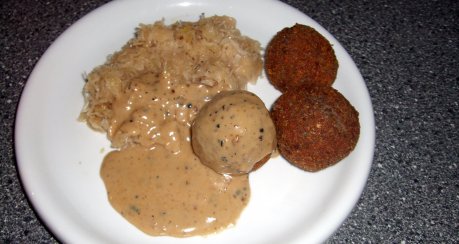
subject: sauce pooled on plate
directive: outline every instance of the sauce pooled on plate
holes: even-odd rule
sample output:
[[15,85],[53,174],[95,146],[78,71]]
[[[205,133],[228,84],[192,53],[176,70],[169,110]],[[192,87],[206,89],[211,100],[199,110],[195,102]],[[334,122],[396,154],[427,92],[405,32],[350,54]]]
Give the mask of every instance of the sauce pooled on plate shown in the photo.
[[92,128],[106,133],[113,146],[119,150],[111,152],[105,157],[100,173],[106,187],[111,205],[126,219],[147,234],[175,236],[179,237],[210,234],[234,224],[249,200],[250,188],[247,175],[229,177],[219,174],[202,164],[191,148],[190,127],[200,109],[220,91],[245,89],[247,82],[254,82],[260,74],[262,67],[259,43],[247,37],[241,35],[233,18],[215,16],[208,18],[201,17],[198,22],[178,22],[169,26],[160,21],[150,25],[142,25],[137,29],[136,36],[125,45],[122,50],[111,55],[105,64],[95,68],[88,76],[84,91],[86,103],[80,117]]

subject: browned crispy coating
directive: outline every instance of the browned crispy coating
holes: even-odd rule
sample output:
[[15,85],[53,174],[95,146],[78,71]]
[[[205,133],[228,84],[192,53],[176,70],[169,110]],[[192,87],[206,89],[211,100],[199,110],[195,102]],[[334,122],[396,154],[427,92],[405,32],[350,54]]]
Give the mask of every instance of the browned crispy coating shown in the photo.
[[354,148],[359,138],[360,128],[358,117],[358,113],[355,109],[343,95],[333,88],[328,86],[318,86],[314,87],[300,87],[297,89],[292,89],[282,94],[273,105],[272,112],[272,118],[276,128],[279,153],[288,161],[292,164],[304,170],[314,172],[335,164],[348,155]]
[[338,62],[331,44],[320,34],[314,28],[296,23],[293,27],[285,28],[276,34],[267,46],[265,57],[265,69],[269,80],[277,89],[283,92],[290,88],[305,85],[332,85],[336,77],[338,66]]

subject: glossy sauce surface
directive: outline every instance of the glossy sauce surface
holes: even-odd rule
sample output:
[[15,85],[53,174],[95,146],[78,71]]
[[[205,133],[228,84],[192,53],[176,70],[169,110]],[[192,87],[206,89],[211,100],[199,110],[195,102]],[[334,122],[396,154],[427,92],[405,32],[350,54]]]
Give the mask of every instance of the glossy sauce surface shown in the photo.
[[116,151],[110,152],[104,159],[100,173],[106,187],[110,204],[124,217],[142,231],[151,235],[165,235],[181,237],[211,234],[234,224],[249,200],[250,190],[247,175],[231,177],[220,174],[203,165],[193,151],[191,145],[190,127],[200,109],[220,91],[245,89],[247,83],[255,81],[261,72],[262,66],[259,43],[239,34],[234,18],[215,16],[208,18],[202,18],[196,22],[178,22],[169,26],[160,21],[150,25],[142,25],[137,29],[136,36],[125,45],[122,50],[111,55],[105,64],[95,68],[88,76],[84,91],[86,104],[80,116],[90,127],[106,133]]
[[203,235],[212,233],[233,225],[248,202],[250,195],[250,189],[247,175],[230,177],[216,173],[202,164],[188,146],[182,147],[182,152],[175,155],[160,147],[151,151],[139,146],[109,153],[106,157],[102,166],[101,176],[106,186],[110,204],[130,222],[146,233],[153,235],[167,235],[180,237],[194,235]]

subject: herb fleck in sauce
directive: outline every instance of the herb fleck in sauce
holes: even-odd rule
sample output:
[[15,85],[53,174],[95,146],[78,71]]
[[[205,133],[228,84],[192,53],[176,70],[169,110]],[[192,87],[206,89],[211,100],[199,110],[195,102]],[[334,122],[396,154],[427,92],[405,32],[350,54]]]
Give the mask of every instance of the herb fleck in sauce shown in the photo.
[[[247,175],[231,177],[220,175],[202,164],[194,155],[191,148],[185,146],[180,154],[172,155],[166,150],[161,147],[152,150],[148,150],[138,146],[128,148],[121,151],[113,151],[105,157],[101,170],[101,175],[108,191],[110,204],[130,222],[146,233],[152,235],[167,235],[181,237],[196,235],[206,235],[222,229],[235,223],[241,212],[246,205],[250,196],[250,189]],[[126,160],[133,163],[126,165]]]
[[[146,233],[153,235],[167,235],[179,237],[210,234],[235,223],[251,194],[247,176],[230,177],[221,175],[203,165],[193,152],[190,143],[190,127],[200,109],[213,97],[221,91],[244,89],[247,83],[256,80],[262,69],[259,43],[247,37],[241,36],[233,18],[216,16],[208,18],[202,18],[197,22],[181,22],[168,26],[160,21],[152,25],[143,25],[139,27],[134,38],[118,52],[114,53],[105,64],[94,69],[89,75],[84,90],[86,105],[80,117],[93,128],[107,133],[113,147],[122,149],[110,153],[105,157],[100,173],[106,187],[110,203],[127,220]],[[221,141],[217,146],[226,147],[228,143]]]

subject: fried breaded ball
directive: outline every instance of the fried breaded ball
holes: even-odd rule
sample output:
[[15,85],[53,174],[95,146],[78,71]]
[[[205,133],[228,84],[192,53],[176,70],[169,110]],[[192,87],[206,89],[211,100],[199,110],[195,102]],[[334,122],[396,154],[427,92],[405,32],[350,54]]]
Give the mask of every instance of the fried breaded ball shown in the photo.
[[280,92],[285,92],[287,89],[304,85],[324,85],[331,86],[336,78],[338,66],[338,62],[331,44],[321,34],[311,27],[299,24],[296,24],[292,27],[283,29],[275,35],[268,45],[266,50],[265,59],[265,69],[269,80]]
[[314,87],[301,87],[289,90],[281,95],[274,104],[272,110],[272,118],[276,128],[279,153],[288,161],[292,164],[304,170],[314,172],[335,164],[348,155],[354,148],[358,140],[360,132],[358,113],[355,109],[343,95],[333,88],[328,86],[318,86]]
[[257,164],[262,165],[266,156],[271,154],[276,146],[276,131],[268,110],[262,100],[253,93],[243,90],[237,90],[233,91],[222,91],[208,102],[202,108],[193,123],[191,130],[192,135],[191,140],[194,153],[199,157],[202,163],[220,174],[237,175],[246,174],[252,171],[253,167]]

